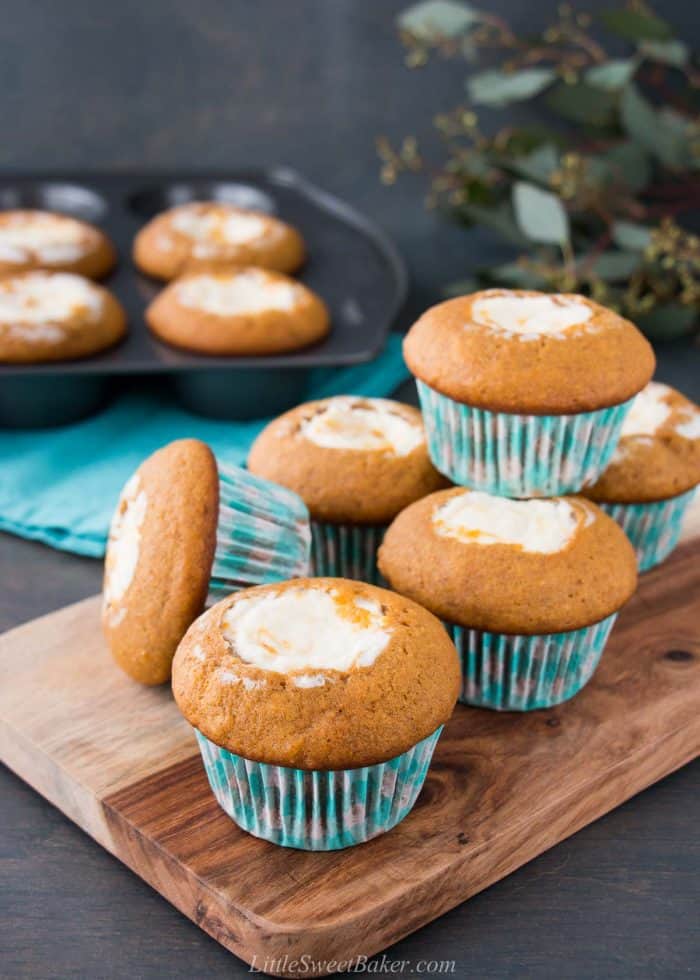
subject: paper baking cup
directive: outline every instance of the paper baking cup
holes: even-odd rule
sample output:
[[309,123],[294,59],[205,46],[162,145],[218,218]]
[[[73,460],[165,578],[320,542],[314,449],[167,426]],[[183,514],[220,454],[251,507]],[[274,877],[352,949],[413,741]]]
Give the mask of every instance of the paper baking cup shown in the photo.
[[445,624],[458,650],[462,668],[462,690],[459,700],[468,705],[507,711],[526,711],[554,706],[571,698],[583,688],[595,671],[617,615],[616,613],[596,624],[574,631],[533,636],[499,634],[465,628],[451,623]]
[[365,525],[333,524],[311,521],[312,555],[311,561],[314,575],[349,578],[377,585],[385,584],[378,570],[376,562],[377,553],[387,529],[387,525]]
[[302,500],[292,491],[255,476],[244,470],[219,464],[220,501],[215,554],[210,583],[210,592],[227,594],[246,587],[310,575],[310,550],[311,536],[308,511]]
[[522,415],[492,412],[459,403],[441,394],[418,380],[417,385],[426,430],[429,452],[435,467],[455,483],[492,494],[509,497],[553,496],[579,491],[583,485],[594,481],[606,467],[619,440],[621,427],[633,400],[601,410],[570,415]]
[[335,850],[361,843],[392,829],[410,812],[423,785],[435,746],[442,730],[442,726],[407,752],[385,763],[354,769],[334,771],[308,771],[254,762],[222,749],[195,730],[210,786],[220,806],[243,829],[253,835],[282,846],[308,850]]
[[696,492],[696,487],[689,491],[663,501],[634,504],[625,504],[600,502],[598,505],[619,524],[634,546],[640,572],[646,571],[657,565],[670,555],[678,544],[684,516]]

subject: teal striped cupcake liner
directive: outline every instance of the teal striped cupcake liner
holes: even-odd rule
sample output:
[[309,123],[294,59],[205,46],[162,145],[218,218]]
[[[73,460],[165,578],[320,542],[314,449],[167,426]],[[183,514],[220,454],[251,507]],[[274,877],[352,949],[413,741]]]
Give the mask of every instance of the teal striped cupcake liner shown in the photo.
[[195,730],[209,783],[219,805],[242,829],[253,835],[281,846],[314,851],[335,850],[359,844],[390,830],[406,817],[412,808],[424,783],[434,749],[442,730],[442,725],[435,732],[404,753],[382,764],[337,771],[309,771],[253,762],[219,747]]
[[552,496],[578,492],[584,484],[593,482],[606,467],[619,441],[621,427],[633,400],[601,410],[570,415],[521,415],[487,411],[456,402],[417,380],[417,385],[426,431],[429,453],[436,468],[456,484],[506,497]]
[[500,634],[470,629],[451,623],[445,624],[459,653],[462,669],[462,689],[459,700],[468,705],[505,711],[526,711],[552,707],[571,698],[579,692],[591,678],[599,662],[616,617],[616,613],[597,623],[574,631],[533,636]]
[[376,561],[377,553],[387,529],[387,525],[366,525],[334,524],[311,521],[311,562],[314,575],[346,578],[363,581],[375,585],[384,585],[385,581],[379,572]]
[[684,516],[696,492],[696,487],[689,491],[666,500],[656,502],[629,504],[598,502],[598,506],[616,521],[627,535],[636,551],[639,571],[644,572],[656,566],[669,556],[676,547],[679,540]]
[[210,582],[210,593],[222,595],[247,587],[309,575],[311,538],[308,510],[302,500],[292,491],[255,476],[239,468],[218,464],[220,500],[215,553]]

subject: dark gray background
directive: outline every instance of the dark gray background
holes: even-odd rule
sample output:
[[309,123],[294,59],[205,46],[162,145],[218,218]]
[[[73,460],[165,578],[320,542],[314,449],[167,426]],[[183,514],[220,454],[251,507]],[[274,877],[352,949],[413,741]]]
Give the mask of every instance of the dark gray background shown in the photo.
[[[429,133],[431,116],[461,100],[463,69],[459,64],[438,64],[418,72],[407,72],[394,34],[393,15],[405,5],[395,0],[149,0],[106,3],[95,0],[6,0],[0,7],[0,171],[95,169],[211,170],[286,162],[369,213],[393,236],[409,263],[413,286],[403,323],[439,297],[439,287],[501,251],[481,232],[467,234],[421,209],[421,184],[407,178],[390,190],[378,184],[374,137]],[[393,948],[391,958],[455,958],[458,976],[481,978],[676,978],[696,973],[699,952],[700,850],[697,831],[700,766],[696,763],[666,780],[497,885]],[[245,975],[245,966],[208,938],[11,774],[0,771],[0,975],[9,977],[229,977]],[[98,590],[99,565],[4,536],[0,540],[0,628],[6,628]],[[700,348],[684,344],[659,351],[660,376],[700,398]],[[489,5],[525,31],[554,8],[549,1],[502,0]],[[700,10],[688,0],[666,0],[662,10],[686,39],[700,40]],[[588,3],[592,11],[612,4]]]

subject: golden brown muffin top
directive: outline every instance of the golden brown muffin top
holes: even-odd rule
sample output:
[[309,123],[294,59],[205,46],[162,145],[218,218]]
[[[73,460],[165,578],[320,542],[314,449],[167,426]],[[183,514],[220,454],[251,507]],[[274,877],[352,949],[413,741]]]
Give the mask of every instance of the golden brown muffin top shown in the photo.
[[609,465],[593,486],[581,491],[584,495],[598,502],[621,503],[642,503],[663,500],[684,493],[700,483],[700,408],[673,388],[657,382],[650,382],[636,398],[623,426],[621,438]]
[[116,662],[134,679],[145,684],[159,684],[168,680],[175,649],[190,624],[204,607],[214,555],[219,501],[218,472],[214,456],[206,444],[194,439],[184,439],[173,442],[151,455],[137,470],[124,487],[111,526],[105,562],[102,620],[104,633]]
[[389,527],[378,555],[378,566],[394,590],[419,602],[443,619],[470,628],[510,634],[536,634],[569,631],[596,623],[620,609],[636,588],[637,570],[634,550],[619,526],[592,503],[578,496],[515,501],[461,488],[434,493],[404,510]]
[[21,272],[41,268],[75,273],[94,279],[103,277],[115,265],[116,255],[114,247],[101,230],[88,223],[67,215],[36,209],[17,209],[0,212],[0,274]]
[[548,294],[523,290],[491,289],[450,300],[428,309],[412,327],[404,340],[404,356],[411,373],[432,388],[456,401],[487,410],[518,414],[572,414],[600,409],[624,402],[640,391],[653,375],[655,360],[652,347],[632,323],[587,298],[571,294]]
[[300,405],[277,418],[264,429],[253,444],[248,461],[250,471],[292,489],[304,500],[313,519],[333,523],[378,524],[387,523],[409,503],[446,485],[447,481],[435,470],[429,458],[421,414],[416,408],[386,399],[339,396]]
[[368,584],[333,578],[316,578],[255,587],[232,595],[208,610],[190,628],[178,648],[173,664],[173,693],[184,718],[214,743],[249,760],[302,769],[329,770],[352,768],[389,761],[431,734],[450,717],[459,691],[460,670],[456,651],[441,623],[427,611],[404,597]]
[[183,204],[159,214],[140,230],[134,241],[133,256],[135,264],[148,275],[169,280],[187,272],[228,268],[241,265],[257,266],[285,273],[293,273],[304,263],[305,247],[302,237],[296,229],[277,218],[262,212],[240,208],[222,201],[202,201]]

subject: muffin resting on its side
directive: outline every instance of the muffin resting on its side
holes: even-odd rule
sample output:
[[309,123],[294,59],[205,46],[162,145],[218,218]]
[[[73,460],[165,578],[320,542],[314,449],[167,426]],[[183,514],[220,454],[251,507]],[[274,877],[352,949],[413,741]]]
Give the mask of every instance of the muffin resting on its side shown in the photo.
[[194,622],[178,649],[173,664],[173,692],[179,708],[196,731],[210,783],[220,805],[245,830],[280,844],[307,849],[332,849],[358,843],[390,829],[408,814],[422,785],[440,730],[452,712],[459,688],[459,666],[455,650],[441,623],[419,605],[386,590],[340,578],[300,579],[247,590],[223,600]]
[[265,213],[240,208],[222,201],[190,202],[173,208],[154,217],[136,236],[133,249],[134,262],[141,271],[156,278],[170,280],[186,272],[223,270],[238,266],[256,266],[284,273],[293,273],[304,263],[306,246],[296,229],[282,221]]
[[469,704],[508,710],[524,710],[552,706],[575,695],[594,672],[616,615],[636,588],[636,565],[631,545],[618,526],[591,502],[579,497],[546,499],[513,500],[462,489],[453,489],[428,496],[404,510],[390,526],[379,552],[379,568],[394,589],[418,602],[445,621],[461,655],[463,675],[462,700]]
[[678,543],[684,516],[700,482],[700,409],[676,390],[659,382],[651,382],[636,398],[622,428],[621,438],[608,467],[595,483],[582,491],[618,522],[635,546],[640,570],[648,570],[668,557]]
[[293,489],[307,503],[312,520],[314,574],[342,576],[376,582],[376,552],[388,523],[408,504],[448,484],[429,460],[421,415],[417,409],[386,399],[340,396],[300,405],[271,422],[255,440],[247,463],[252,472]]
[[404,342],[404,357],[417,381],[431,456],[438,469],[457,483],[491,493],[512,497],[547,496],[576,491],[600,474],[611,456],[631,400],[652,377],[655,361],[651,346],[633,324],[583,296],[494,289],[449,300],[428,310],[412,327]]

